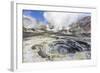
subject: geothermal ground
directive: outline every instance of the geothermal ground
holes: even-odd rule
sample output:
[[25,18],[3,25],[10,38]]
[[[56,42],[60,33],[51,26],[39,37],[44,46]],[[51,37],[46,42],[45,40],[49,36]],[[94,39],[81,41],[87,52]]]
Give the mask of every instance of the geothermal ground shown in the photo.
[[85,37],[84,35],[84,37],[80,35],[81,36],[74,36],[65,34],[67,35],[65,35],[45,33],[46,34],[38,35],[33,35],[29,37],[24,37],[23,40],[23,62],[36,62],[51,61],[56,61],[71,60],[82,60],[91,59],[91,49],[90,45],[91,46],[90,44],[91,40],[90,42],[90,37]]

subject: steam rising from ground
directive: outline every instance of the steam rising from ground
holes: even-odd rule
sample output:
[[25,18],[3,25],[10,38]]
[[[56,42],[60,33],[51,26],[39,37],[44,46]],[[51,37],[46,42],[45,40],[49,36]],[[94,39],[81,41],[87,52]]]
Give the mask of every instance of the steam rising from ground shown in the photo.
[[[49,26],[53,26],[55,28],[51,29],[56,32],[59,30],[66,29],[68,30],[69,29],[69,25],[73,23],[76,23],[80,17],[84,16],[84,14],[78,13],[73,13],[59,12],[45,12],[44,15],[45,19],[48,21],[49,25]],[[85,15],[86,15],[86,14],[85,13]]]
[[32,17],[23,15],[23,23],[25,28],[30,28],[28,29],[36,27],[37,23],[36,19]]
[[[46,26],[46,29],[51,31],[58,32],[58,31],[63,29],[67,30],[71,27],[68,26],[70,25],[77,22],[78,20],[86,16],[89,16],[89,14],[83,13],[75,13],[61,12],[44,12],[43,15],[45,19],[48,23],[46,25],[45,23],[41,21],[37,21],[37,19],[33,17],[25,15],[23,15],[23,23],[24,27],[28,29],[35,28],[39,28],[40,27],[41,29],[41,26]],[[52,30],[51,28],[52,26]]]

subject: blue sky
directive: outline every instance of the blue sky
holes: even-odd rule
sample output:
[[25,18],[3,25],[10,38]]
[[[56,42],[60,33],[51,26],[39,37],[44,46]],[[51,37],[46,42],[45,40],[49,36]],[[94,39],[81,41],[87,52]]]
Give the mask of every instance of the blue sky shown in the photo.
[[[44,12],[45,12],[47,11],[37,10],[28,10],[24,9],[23,11],[23,15],[28,16],[29,16],[36,19],[38,21],[40,21],[44,23],[45,24],[47,24],[48,23],[44,17]],[[80,13],[82,14],[81,17],[85,16],[89,15],[88,16],[92,15],[89,13]],[[53,19],[55,19],[54,17]],[[51,20],[51,22],[52,22],[52,21]]]
[[42,11],[38,10],[23,10],[23,15],[29,16],[34,18],[38,21],[43,21],[41,22],[47,23],[47,22],[44,17],[44,15],[43,17],[44,11],[40,10]]

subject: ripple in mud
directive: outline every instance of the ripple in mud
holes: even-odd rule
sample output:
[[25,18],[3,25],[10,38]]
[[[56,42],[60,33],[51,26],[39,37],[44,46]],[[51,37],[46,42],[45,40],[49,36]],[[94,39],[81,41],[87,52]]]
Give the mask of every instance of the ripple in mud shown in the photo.
[[68,60],[72,59],[70,60],[77,59],[90,59],[91,57],[91,52],[90,54],[91,49],[90,48],[90,44],[89,44],[86,42],[80,41],[69,39],[59,39],[55,41],[50,42],[52,43],[47,43],[34,45],[31,47],[34,51],[36,49],[40,50],[37,52],[40,57],[43,58],[47,58],[47,60],[52,60],[50,61],[59,60],[65,59],[66,61],[68,58]]

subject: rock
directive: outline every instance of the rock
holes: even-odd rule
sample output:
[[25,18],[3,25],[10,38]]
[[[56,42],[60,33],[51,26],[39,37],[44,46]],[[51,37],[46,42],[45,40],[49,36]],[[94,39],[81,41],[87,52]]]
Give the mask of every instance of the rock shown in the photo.
[[41,56],[43,58],[48,58],[48,56],[45,51],[44,51],[40,49],[39,53],[38,51],[39,56]]
[[33,45],[31,48],[33,49],[31,50],[35,50],[36,48],[37,47]]
[[35,44],[37,45],[33,45],[31,48],[34,50],[37,49],[41,49],[43,46],[39,44]]

